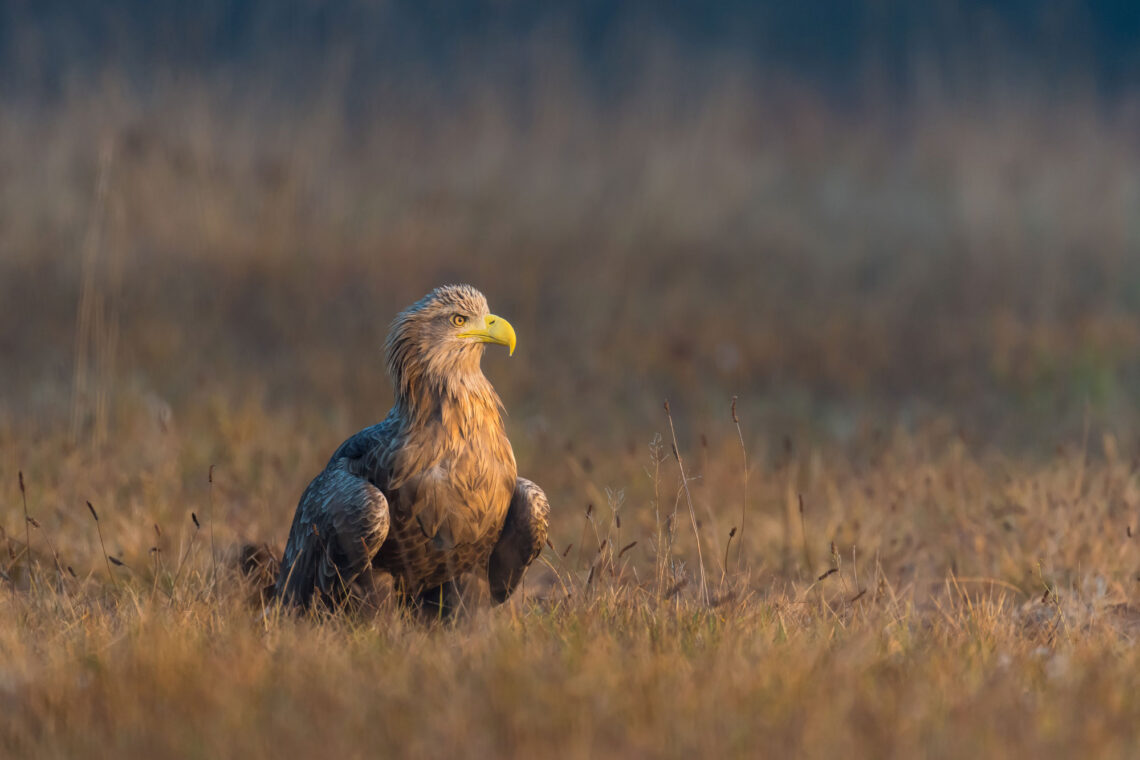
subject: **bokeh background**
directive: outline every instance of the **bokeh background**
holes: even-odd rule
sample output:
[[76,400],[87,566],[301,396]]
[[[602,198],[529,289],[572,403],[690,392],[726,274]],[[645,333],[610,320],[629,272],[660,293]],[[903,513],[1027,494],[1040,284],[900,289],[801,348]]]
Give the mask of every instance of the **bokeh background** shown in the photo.
[[1132,448],[1140,351],[1140,45],[1140,11],[1131,2],[909,2],[717,3],[584,2],[565,7],[526,2],[9,2],[0,9],[0,415],[11,441],[68,432],[68,446],[97,452],[174,433],[187,470],[230,463],[259,449],[232,421],[256,413],[279,433],[312,440],[313,458],[280,464],[288,487],[258,503],[287,513],[306,473],[346,434],[383,416],[391,400],[380,349],[393,314],[439,283],[469,280],[518,326],[520,351],[510,361],[492,351],[485,364],[511,412],[512,434],[526,464],[581,451],[586,469],[616,450],[639,450],[664,426],[662,401],[669,397],[686,447],[731,432],[732,397],[758,456],[775,455],[804,440],[859,445],[882,432],[939,426],[970,443],[1046,452],[1104,426]]

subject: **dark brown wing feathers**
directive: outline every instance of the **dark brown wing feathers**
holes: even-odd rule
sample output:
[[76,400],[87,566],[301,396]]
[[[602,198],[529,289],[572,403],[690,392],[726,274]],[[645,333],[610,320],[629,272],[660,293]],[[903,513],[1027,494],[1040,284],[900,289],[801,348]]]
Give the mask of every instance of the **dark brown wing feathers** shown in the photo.
[[497,603],[503,603],[516,588],[526,569],[539,554],[547,538],[549,506],[546,496],[542,489],[533,482],[523,478],[518,478],[501,535],[492,552],[488,564],[488,577],[492,599]]
[[334,603],[343,599],[362,572],[368,569],[388,534],[389,522],[388,503],[383,493],[367,480],[349,471],[349,460],[341,460],[321,473],[307,488],[298,507],[283,558],[276,592],[285,601],[307,606],[318,591]]

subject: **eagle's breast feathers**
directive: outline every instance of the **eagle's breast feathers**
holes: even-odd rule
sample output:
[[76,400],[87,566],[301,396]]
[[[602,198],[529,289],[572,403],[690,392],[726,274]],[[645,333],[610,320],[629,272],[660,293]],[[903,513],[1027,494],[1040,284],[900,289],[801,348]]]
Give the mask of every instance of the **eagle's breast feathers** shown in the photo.
[[514,457],[496,412],[494,421],[471,430],[470,437],[453,436],[433,429],[412,432],[407,443],[392,450],[389,481],[384,489],[393,515],[394,533],[378,559],[379,565],[401,580],[410,591],[433,586],[450,577],[471,570],[486,560],[503,526],[517,476]]

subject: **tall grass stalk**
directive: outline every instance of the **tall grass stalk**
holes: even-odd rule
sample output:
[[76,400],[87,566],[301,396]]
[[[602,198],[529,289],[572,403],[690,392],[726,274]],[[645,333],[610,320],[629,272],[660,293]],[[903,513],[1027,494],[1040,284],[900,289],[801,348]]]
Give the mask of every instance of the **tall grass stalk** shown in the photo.
[[703,601],[707,604],[709,600],[709,595],[700,537],[700,533],[697,522],[692,497],[679,448],[674,425],[668,400],[665,400],[664,406],[671,433],[673,448],[673,453],[678,465],[681,481],[687,504],[696,545],[700,582],[700,594]]

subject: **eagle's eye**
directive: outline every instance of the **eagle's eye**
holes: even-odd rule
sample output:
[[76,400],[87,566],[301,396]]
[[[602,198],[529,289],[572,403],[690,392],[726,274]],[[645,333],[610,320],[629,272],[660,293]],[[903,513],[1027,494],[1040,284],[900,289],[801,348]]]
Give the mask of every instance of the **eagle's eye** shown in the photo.
[[460,314],[454,314],[450,319],[451,324],[457,327],[462,327],[466,323],[467,319],[466,317]]

